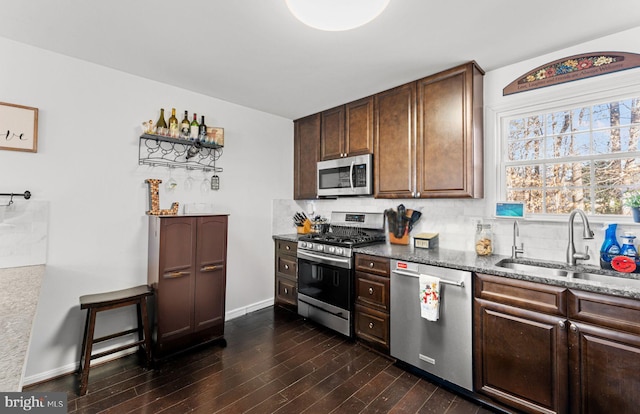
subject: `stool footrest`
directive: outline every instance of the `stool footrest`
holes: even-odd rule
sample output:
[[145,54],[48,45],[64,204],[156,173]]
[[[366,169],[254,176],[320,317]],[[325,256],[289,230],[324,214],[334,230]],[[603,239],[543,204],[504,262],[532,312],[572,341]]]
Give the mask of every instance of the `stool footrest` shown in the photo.
[[91,360],[99,358],[105,356],[128,349],[130,348],[139,346],[145,343],[145,341],[144,340],[140,340],[133,343],[125,345],[99,353],[93,354],[90,358]]
[[123,336],[130,334],[136,333],[140,332],[138,328],[134,328],[129,330],[120,332],[94,339],[92,343],[96,343]]

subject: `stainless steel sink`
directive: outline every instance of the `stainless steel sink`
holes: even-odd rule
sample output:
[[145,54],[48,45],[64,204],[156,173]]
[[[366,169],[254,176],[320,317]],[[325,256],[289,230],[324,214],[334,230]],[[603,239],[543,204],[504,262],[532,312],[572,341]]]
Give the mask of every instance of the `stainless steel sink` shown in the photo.
[[568,280],[574,279],[592,281],[599,282],[607,285],[611,285],[627,287],[640,287],[640,280],[635,278],[600,274],[585,272],[571,272],[568,276]]
[[570,281],[589,281],[601,283],[605,285],[627,287],[640,288],[640,279],[636,278],[639,275],[630,275],[626,276],[620,275],[595,273],[587,271],[580,267],[576,268],[559,263],[549,262],[538,262],[527,259],[504,259],[496,263],[496,266],[530,274],[535,276],[550,277],[565,277]]
[[545,263],[535,264],[537,263],[527,263],[517,262],[511,259],[504,259],[495,264],[496,266],[510,269],[521,272],[526,272],[538,276],[566,277],[570,273],[568,270],[564,269],[557,265]]

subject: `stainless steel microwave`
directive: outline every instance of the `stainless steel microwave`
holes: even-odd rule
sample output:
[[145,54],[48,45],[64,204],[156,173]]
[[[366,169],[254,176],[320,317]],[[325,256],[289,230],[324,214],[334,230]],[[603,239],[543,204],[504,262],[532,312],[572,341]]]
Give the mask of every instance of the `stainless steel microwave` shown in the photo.
[[373,165],[371,153],[366,155],[354,156],[324,161],[317,162],[317,195],[321,197],[356,196],[371,195],[373,191],[372,181],[373,177],[372,170]]

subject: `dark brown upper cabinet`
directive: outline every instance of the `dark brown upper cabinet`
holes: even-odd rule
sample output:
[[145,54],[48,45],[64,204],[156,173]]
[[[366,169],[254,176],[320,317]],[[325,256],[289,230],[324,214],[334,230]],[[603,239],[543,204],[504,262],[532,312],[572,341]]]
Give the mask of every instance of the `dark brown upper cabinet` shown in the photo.
[[422,198],[483,198],[483,71],[473,62],[466,64],[417,81],[417,175],[416,196]]
[[327,110],[321,113],[321,160],[326,160],[373,153],[373,97],[368,97],[338,107]]
[[294,121],[294,199],[298,200],[303,199],[313,199],[317,198],[317,169],[316,165],[319,160],[320,144],[321,117],[319,113]]
[[483,183],[482,80],[484,74],[474,61],[460,66],[378,94],[375,99],[374,169],[375,177],[375,198],[483,198]]

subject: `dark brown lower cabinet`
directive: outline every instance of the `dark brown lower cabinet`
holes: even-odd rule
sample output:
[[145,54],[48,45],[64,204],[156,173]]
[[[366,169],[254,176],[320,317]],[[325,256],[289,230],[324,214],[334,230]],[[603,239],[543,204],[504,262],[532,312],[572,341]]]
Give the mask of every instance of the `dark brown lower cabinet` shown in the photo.
[[528,413],[634,413],[640,406],[640,301],[631,299],[564,288],[477,273],[475,280],[474,318],[475,390],[504,406]]
[[566,319],[561,308],[566,294],[564,289],[488,275],[477,275],[475,286],[474,317],[475,376],[474,380],[476,391],[486,395],[500,403],[526,413],[565,413],[567,409],[567,383],[568,359]]
[[202,343],[218,339],[224,340],[226,277],[227,215],[215,216],[178,216],[150,217],[149,238],[148,284],[155,289],[154,304],[152,313],[154,322],[153,336],[154,342],[154,355],[158,357]]
[[357,339],[366,345],[388,356],[390,349],[390,259],[362,254],[355,254],[355,310],[354,315],[355,334]]
[[282,240],[277,239],[275,242],[275,304],[289,309],[297,313],[297,242]]
[[569,347],[571,380],[570,385],[571,413],[634,413],[639,411],[640,403],[640,301],[631,299],[571,290],[569,297]]

